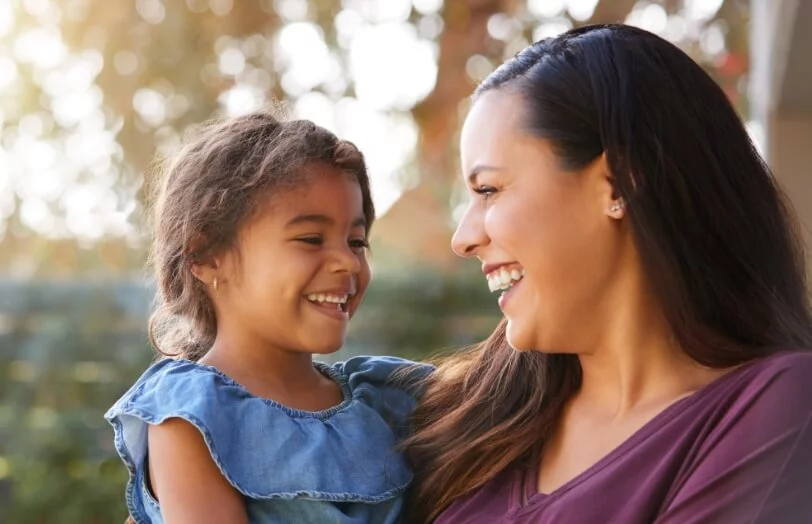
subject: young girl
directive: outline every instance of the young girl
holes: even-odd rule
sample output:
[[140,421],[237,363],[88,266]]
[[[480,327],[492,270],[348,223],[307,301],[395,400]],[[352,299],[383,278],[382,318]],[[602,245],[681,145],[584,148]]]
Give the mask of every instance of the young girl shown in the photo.
[[116,447],[130,474],[125,500],[134,522],[390,523],[397,519],[411,473],[395,446],[402,437],[414,400],[407,385],[394,386],[389,378],[407,362],[393,358],[358,357],[332,367],[312,361],[312,355],[335,352],[343,344],[349,320],[360,304],[370,279],[366,238],[375,217],[364,160],[356,147],[307,121],[280,121],[267,114],[255,114],[205,126],[188,142],[166,172],[157,206],[153,258],[158,284],[158,308],[149,325],[154,348],[168,357],[155,363],[105,415],[114,428]]

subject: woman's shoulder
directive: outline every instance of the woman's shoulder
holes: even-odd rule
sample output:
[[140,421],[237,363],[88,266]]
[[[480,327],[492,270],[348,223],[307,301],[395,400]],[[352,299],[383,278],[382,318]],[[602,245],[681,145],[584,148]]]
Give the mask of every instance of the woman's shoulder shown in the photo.
[[723,425],[736,426],[754,426],[753,433],[763,433],[775,434],[802,426],[812,414],[812,350],[787,350],[777,352],[744,365],[720,379],[720,384],[710,396],[716,397],[716,401],[708,403],[707,410],[717,404],[725,405]]
[[683,434],[683,440],[667,434],[670,446],[683,441],[687,448],[682,474],[677,479],[657,522],[684,522],[701,513],[713,521],[738,522],[755,519],[761,522],[785,522],[779,515],[786,515],[786,511],[801,511],[793,514],[800,515],[809,508],[808,487],[812,477],[808,464],[812,427],[812,352],[806,350],[778,351],[743,365],[707,386],[706,392],[689,403],[692,408],[685,410],[676,430]]
[[781,350],[763,359],[760,363],[763,369],[777,372],[793,370],[802,370],[805,372],[812,370],[812,348],[802,348],[798,349],[793,349]]
[[744,389],[757,396],[767,396],[773,398],[787,397],[786,401],[798,396],[804,397],[799,399],[806,408],[812,408],[812,350],[802,349],[795,350],[783,350],[745,365],[742,374],[742,384]]

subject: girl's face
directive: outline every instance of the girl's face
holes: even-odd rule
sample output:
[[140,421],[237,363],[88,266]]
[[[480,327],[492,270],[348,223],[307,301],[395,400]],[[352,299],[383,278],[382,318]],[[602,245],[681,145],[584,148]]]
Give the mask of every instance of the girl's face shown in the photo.
[[549,142],[533,136],[523,128],[523,117],[528,109],[518,94],[496,90],[486,93],[476,101],[465,122],[461,137],[462,165],[471,200],[454,236],[453,247],[460,256],[475,256],[480,258],[490,289],[500,295],[499,304],[507,320],[507,339],[514,349],[554,352],[576,352],[595,343],[590,339],[613,306],[612,298],[624,247],[619,230],[623,210],[613,198],[612,186],[602,156],[578,172],[563,170]]
[[238,343],[295,352],[324,354],[338,350],[344,342],[349,320],[361,302],[371,278],[367,249],[367,225],[363,213],[361,188],[352,177],[327,164],[315,163],[306,167],[306,184],[273,194],[255,216],[240,232],[236,248],[218,258],[212,276],[218,276],[218,291],[208,287],[215,305],[219,334],[225,328],[241,337]]

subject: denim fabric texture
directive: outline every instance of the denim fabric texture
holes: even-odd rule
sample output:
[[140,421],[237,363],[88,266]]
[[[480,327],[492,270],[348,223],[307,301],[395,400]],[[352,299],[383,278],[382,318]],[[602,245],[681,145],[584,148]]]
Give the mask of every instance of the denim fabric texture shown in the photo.
[[[162,523],[159,505],[147,487],[147,427],[171,418],[180,418],[190,423],[200,431],[216,464],[230,484],[245,497],[250,523],[388,524],[397,522],[402,509],[402,496],[411,479],[411,473],[404,459],[396,450],[396,443],[406,435],[409,416],[415,404],[415,389],[391,380],[395,372],[414,363],[393,357],[355,357],[335,366],[313,363],[324,375],[333,379],[341,388],[344,400],[338,405],[320,412],[308,412],[289,408],[271,400],[257,397],[215,368],[184,360],[166,359],[153,364],[104,416],[113,426],[116,449],[129,471],[126,501],[130,514],[138,524]],[[417,376],[429,374],[431,367],[421,365],[414,370]]]

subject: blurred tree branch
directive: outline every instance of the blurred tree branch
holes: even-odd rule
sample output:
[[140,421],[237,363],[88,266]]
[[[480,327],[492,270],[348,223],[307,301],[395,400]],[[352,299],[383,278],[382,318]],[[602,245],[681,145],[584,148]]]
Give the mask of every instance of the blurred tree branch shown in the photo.
[[[249,38],[263,41],[260,55],[246,56],[246,68],[254,68],[270,79],[263,88],[270,99],[293,98],[282,87],[282,68],[275,53],[275,37],[288,21],[272,9],[282,4],[267,0],[233,3],[229,13],[214,14],[209,0],[159,1],[165,11],[160,23],[147,22],[136,3],[104,2],[92,4],[78,0],[69,4],[85,7],[62,19],[58,28],[72,52],[90,48],[102,52],[103,66],[95,81],[103,96],[103,109],[107,127],[116,135],[117,148],[110,171],[119,178],[115,188],[120,195],[150,181],[150,167],[156,152],[170,151],[188,125],[209,119],[222,106],[218,98],[243,78],[220,72],[217,61],[223,46],[242,46]],[[414,165],[407,169],[416,173],[400,199],[373,230],[373,242],[392,250],[393,265],[419,263],[454,269],[458,264],[448,248],[453,223],[449,214],[459,175],[457,133],[476,81],[469,77],[471,56],[495,64],[530,42],[530,34],[546,23],[577,25],[624,21],[637,3],[633,0],[599,0],[589,20],[578,22],[565,10],[553,19],[539,19],[529,14],[526,0],[446,0],[441,15],[444,29],[436,39],[438,66],[435,89],[410,111],[419,133]],[[723,88],[742,114],[747,115],[747,97],[741,80],[746,78],[749,40],[747,0],[725,0],[713,19],[704,22],[699,35],[691,33],[679,44],[705,67]],[[67,274],[93,268],[98,261],[84,254],[64,255],[72,249],[83,250],[75,238],[56,241],[38,239],[21,218],[22,196],[13,195],[14,214],[8,218],[0,267],[7,268],[38,264],[33,273],[56,272]],[[304,20],[318,25],[331,54],[340,63],[347,82],[343,92],[327,96],[355,97],[348,65],[348,50],[339,45],[336,17],[343,9],[365,9],[363,0],[354,4],[335,0],[309,0]],[[7,112],[4,133],[10,131],[26,115],[48,113],[50,102],[29,64],[20,64],[21,95],[14,100],[14,113]],[[158,123],[145,121],[134,105],[137,92],[150,89],[166,99],[168,108],[165,120]],[[706,57],[700,42],[704,30],[712,25],[725,31],[727,52],[714,57]],[[512,20],[521,33],[501,40],[488,34],[488,24],[496,14]],[[96,246],[118,244],[120,253],[106,260],[140,259],[144,251],[118,237],[94,242]],[[46,128],[46,138],[60,144],[77,126],[62,127],[58,122]],[[658,0],[669,16],[684,16],[685,0]],[[19,33],[36,26],[37,20],[20,8]],[[63,219],[58,201],[48,205],[57,218]],[[413,8],[409,20],[417,26],[422,18]],[[128,60],[136,64],[130,72],[119,66]],[[20,255],[25,251],[37,254],[37,262]],[[92,181],[93,173],[80,173],[82,180]],[[135,264],[127,263],[116,270],[130,271]]]
[[[459,176],[458,157],[456,143],[459,126],[467,106],[467,101],[475,85],[466,72],[466,63],[473,55],[501,56],[505,43],[494,39],[488,33],[488,22],[494,14],[503,13],[513,16],[524,9],[524,3],[516,0],[467,0],[447,3],[443,15],[445,29],[439,40],[439,70],[435,89],[426,99],[415,107],[412,112],[419,129],[418,171],[419,179],[417,186],[404,192],[400,199],[380,221],[373,233],[373,240],[378,244],[396,253],[401,264],[420,263],[448,271],[456,270],[459,262],[449,248],[453,226],[448,212],[454,186]],[[598,3],[592,16],[585,24],[622,22],[634,6],[637,0],[603,0]]]
[[592,15],[587,21],[576,25],[606,24],[615,23],[623,23],[637,2],[637,0],[599,0]]
[[473,55],[491,55],[504,44],[489,37],[487,26],[489,19],[495,14],[509,11],[515,2],[511,0],[461,0],[446,3],[443,13],[444,30],[439,39],[438,75],[435,87],[431,94],[411,110],[420,134],[417,155],[418,183],[416,187],[406,190],[373,231],[373,239],[381,245],[398,253],[406,263],[420,261],[439,268],[453,269],[457,263],[449,248],[450,224],[447,210],[454,182],[458,175],[455,141],[461,118],[461,106],[471,94],[474,84],[467,76],[466,65]]

